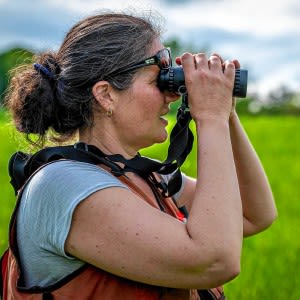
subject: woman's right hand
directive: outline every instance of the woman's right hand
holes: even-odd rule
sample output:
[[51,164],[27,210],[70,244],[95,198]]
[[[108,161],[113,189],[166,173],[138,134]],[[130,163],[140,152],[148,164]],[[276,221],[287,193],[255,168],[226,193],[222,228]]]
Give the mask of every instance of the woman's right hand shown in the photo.
[[191,115],[195,121],[203,119],[209,119],[220,118],[228,121],[232,107],[232,92],[234,84],[235,70],[235,66],[233,62],[227,61],[223,63],[220,55],[214,54],[208,58],[204,53],[193,54],[189,53],[185,53],[176,59],[177,64],[182,65],[185,75],[185,82],[187,89],[189,98],[188,98]]

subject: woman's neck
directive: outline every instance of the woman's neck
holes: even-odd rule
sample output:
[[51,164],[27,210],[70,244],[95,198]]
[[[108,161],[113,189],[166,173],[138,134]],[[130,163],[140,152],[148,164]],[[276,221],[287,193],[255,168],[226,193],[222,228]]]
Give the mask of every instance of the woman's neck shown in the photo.
[[82,142],[93,145],[97,147],[106,154],[120,154],[124,156],[124,158],[129,159],[133,158],[137,154],[138,150],[133,147],[131,147],[122,141],[122,138],[117,137],[117,135],[112,133],[110,130],[104,130],[102,126],[102,130],[98,130],[94,127],[92,128],[87,128],[79,131],[79,141]]

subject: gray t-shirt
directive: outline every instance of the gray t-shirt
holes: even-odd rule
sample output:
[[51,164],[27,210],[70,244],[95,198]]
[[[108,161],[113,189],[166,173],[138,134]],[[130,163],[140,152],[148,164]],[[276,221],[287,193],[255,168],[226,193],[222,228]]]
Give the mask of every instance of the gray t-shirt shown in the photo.
[[[83,200],[93,193],[104,188],[114,187],[129,188],[107,171],[95,165],[81,162],[65,160],[61,160],[50,164],[41,169],[28,183],[24,190],[18,213],[17,224],[17,240],[19,248],[22,267],[24,274],[25,283],[27,287],[38,286],[45,287],[53,284],[70,274],[84,265],[84,262],[73,257],[68,256],[64,250],[65,243],[70,227],[73,213],[77,205]],[[181,192],[180,190],[177,197]]]

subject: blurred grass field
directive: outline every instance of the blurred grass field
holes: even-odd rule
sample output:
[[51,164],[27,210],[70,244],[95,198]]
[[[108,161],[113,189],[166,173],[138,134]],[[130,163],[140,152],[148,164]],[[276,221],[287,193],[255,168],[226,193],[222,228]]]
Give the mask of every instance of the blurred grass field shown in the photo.
[[[299,239],[300,233],[300,140],[297,133],[300,128],[300,117],[292,116],[257,116],[255,117],[241,117],[242,122],[263,164],[270,181],[278,208],[279,216],[275,223],[268,230],[253,237],[245,239],[242,260],[242,270],[240,276],[225,286],[226,293],[229,300],[276,299],[300,299],[300,243]],[[17,149],[24,149],[24,144],[20,138],[8,124],[3,112],[0,112],[0,139],[1,143],[0,166],[0,189],[1,193],[0,204],[0,252],[2,253],[7,245],[7,231],[9,219],[15,200],[14,194],[9,182],[7,171],[7,162],[12,153]],[[151,147],[142,153],[156,158],[164,159],[168,143]],[[192,151],[182,168],[185,173],[195,177],[195,151]],[[172,119],[168,128],[172,127],[173,121]]]

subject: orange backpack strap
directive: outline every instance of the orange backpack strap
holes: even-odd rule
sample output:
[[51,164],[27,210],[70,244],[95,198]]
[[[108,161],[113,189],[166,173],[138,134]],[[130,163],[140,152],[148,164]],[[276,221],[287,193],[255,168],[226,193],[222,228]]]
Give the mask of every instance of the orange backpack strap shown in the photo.
[[171,197],[164,197],[161,192],[156,189],[156,193],[154,190],[154,195],[156,199],[156,201],[151,197],[144,192],[135,182],[131,180],[126,176],[120,176],[119,179],[130,188],[130,189],[141,197],[148,203],[152,206],[158,209],[160,209],[173,216],[179,220],[185,222],[186,220],[185,216],[183,214],[178,208]]
[[131,180],[126,176],[124,176],[124,175],[117,178],[121,181],[131,189],[131,190],[142,198],[149,204],[154,207],[159,209],[159,207],[157,203],[148,195]]
[[222,286],[219,287],[206,290],[198,290],[198,294],[199,294],[201,300],[226,300],[223,288]]
[[4,286],[4,282],[6,279],[7,274],[8,260],[9,250],[7,249],[2,256],[1,259],[0,263],[1,263],[0,283],[0,296],[2,300],[3,298],[3,294],[4,294],[3,290]]

